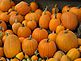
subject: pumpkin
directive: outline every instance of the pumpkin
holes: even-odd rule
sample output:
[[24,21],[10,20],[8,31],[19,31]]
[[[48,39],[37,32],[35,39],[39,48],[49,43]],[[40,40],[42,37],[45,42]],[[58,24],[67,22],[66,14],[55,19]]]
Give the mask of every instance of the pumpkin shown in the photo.
[[[2,40],[0,39],[0,47],[2,47]],[[1,38],[1,37],[0,37]]]
[[38,42],[39,42],[43,39],[47,38],[48,36],[48,32],[44,29],[40,28],[36,28],[36,30],[35,28],[32,34],[32,38],[33,38]]
[[59,32],[64,30],[65,29],[64,26],[60,25],[58,25],[56,29],[56,33],[58,34]]
[[30,37],[23,40],[22,44],[22,48],[23,52],[27,54],[29,56],[33,55],[37,48],[38,44],[36,40],[31,37],[31,34]]
[[0,21],[0,25],[5,31],[7,28],[7,26],[5,22],[1,20]]
[[80,9],[77,7],[73,7],[68,11],[74,13],[76,16],[77,14],[78,21],[81,22],[81,9]]
[[3,13],[0,9],[0,15]]
[[8,12],[5,12],[0,15],[0,19],[6,22],[8,22],[10,17],[8,14]]
[[80,57],[80,52],[77,50],[79,49],[73,48],[71,49],[67,52],[67,56],[72,60],[74,60]]
[[9,16],[14,15],[18,12],[14,11],[11,11],[9,14]]
[[21,22],[23,23],[21,24],[25,24],[23,25],[27,26],[27,22],[29,21],[25,20]]
[[32,30],[34,30],[37,26],[37,25],[36,21],[32,20],[27,22],[27,27],[28,27]]
[[11,6],[11,0],[1,0],[0,6],[0,10],[4,11],[8,11]]
[[54,55],[53,57],[57,59],[59,61],[60,61],[63,55],[65,55],[64,52],[60,51],[57,51]]
[[2,47],[0,47],[0,56],[1,58],[4,54],[4,51]]
[[15,10],[20,14],[22,15],[26,15],[30,10],[30,7],[27,5],[29,4],[23,1],[22,1],[15,6]]
[[37,9],[35,12],[35,13],[40,15],[41,17],[42,13],[42,10],[41,9]]
[[45,39],[41,40],[38,46],[39,55],[43,58],[48,57],[48,58],[53,57],[53,56],[57,49],[55,44],[54,41],[48,40],[49,39]]
[[[75,30],[78,24],[77,16],[75,14],[68,12],[66,12],[62,14],[61,19],[62,23],[64,27],[71,30]],[[68,26],[68,24],[69,24],[69,25]]]
[[16,13],[16,14],[10,16],[10,18],[9,22],[12,26],[14,22],[15,24],[15,20],[19,21],[17,22],[22,22],[24,18],[23,17],[22,15]]
[[5,35],[6,33],[13,34],[13,31],[8,29],[5,31]]
[[36,13],[32,12],[34,13],[30,13],[26,14],[25,19],[26,21],[27,19],[27,22],[31,20],[35,20],[36,22],[40,21],[37,19],[39,19]]
[[30,57],[25,53],[25,57],[26,59]]
[[75,34],[71,31],[67,29],[68,30],[64,30],[59,33],[58,34],[56,39],[56,43],[59,49],[64,50],[62,51],[66,52],[72,48],[74,48],[78,47],[78,40]]
[[37,10],[38,6],[36,2],[31,2],[30,5],[31,11],[33,11]]
[[67,55],[63,55],[60,61],[71,61],[69,57]]
[[38,60],[38,57],[35,55],[34,54],[31,58],[32,61],[34,61]]
[[52,31],[56,31],[57,26],[60,25],[60,20],[55,18],[52,18],[49,23],[49,29]]
[[22,26],[23,25],[15,20],[15,22],[12,26],[12,29],[15,34],[17,34],[18,28]]
[[53,32],[48,35],[48,39],[53,40],[51,41],[56,41],[56,37],[57,37],[56,33]]
[[17,36],[12,34],[13,35],[8,35],[5,41],[4,46],[4,53],[7,58],[12,58],[13,57],[21,51],[21,48],[20,41]]
[[23,52],[21,52],[17,54],[16,57],[17,58],[20,60],[21,60],[25,57],[24,56]]
[[7,60],[3,57],[0,57],[0,61],[5,61]]
[[54,58],[50,58],[46,61],[58,61],[58,60]]
[[48,29],[49,25],[50,18],[48,14],[44,14],[40,17],[39,22],[39,26],[42,28]]
[[78,45],[81,46],[81,38],[78,38]]
[[20,42],[22,43],[25,38],[23,37],[19,37]]
[[81,61],[81,58],[78,58],[73,61]]
[[18,58],[14,58],[9,61],[21,61],[17,59]]
[[[28,27],[24,26],[20,27],[19,26],[17,33],[18,37],[29,37],[31,33],[31,31]],[[23,33],[23,31],[24,31],[24,32]]]

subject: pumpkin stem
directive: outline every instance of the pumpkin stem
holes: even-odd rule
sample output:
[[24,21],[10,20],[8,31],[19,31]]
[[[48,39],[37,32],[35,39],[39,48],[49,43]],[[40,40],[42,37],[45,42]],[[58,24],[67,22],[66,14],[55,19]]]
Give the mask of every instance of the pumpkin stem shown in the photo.
[[47,42],[49,42],[49,39],[47,39]]
[[64,33],[68,33],[69,29],[68,29],[64,31]]
[[57,3],[56,5],[55,3],[55,14],[57,14],[59,10],[58,7]]
[[54,34],[56,32],[53,31],[52,33]]
[[30,41],[32,39],[32,35],[30,35],[29,38]]
[[48,8],[48,7],[47,5],[44,11],[44,14],[46,14],[46,12]]
[[17,19],[15,19],[15,23],[18,23]]

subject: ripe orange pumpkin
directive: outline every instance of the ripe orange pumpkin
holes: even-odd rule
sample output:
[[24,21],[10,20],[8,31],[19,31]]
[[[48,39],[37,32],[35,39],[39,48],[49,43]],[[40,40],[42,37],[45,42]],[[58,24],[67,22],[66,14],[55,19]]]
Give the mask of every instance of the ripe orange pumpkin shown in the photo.
[[30,7],[27,5],[29,4],[23,1],[22,1],[15,6],[15,10],[20,14],[22,15],[26,15],[30,10]]
[[0,15],[0,19],[6,22],[8,22],[10,17],[8,13],[9,12],[5,12],[1,14]]
[[40,28],[36,28],[36,30],[35,28],[32,34],[32,38],[33,38],[38,42],[39,42],[43,39],[47,38],[48,36],[48,32],[44,29]]
[[17,13],[16,11],[11,11],[9,14],[9,16],[13,15]]
[[33,11],[37,10],[38,6],[36,2],[31,2],[30,5],[31,11]]
[[5,31],[7,28],[7,26],[5,22],[1,20],[0,21],[0,25]]
[[18,37],[29,37],[31,35],[31,31],[28,27],[24,26],[20,27],[19,26],[17,33]]
[[38,57],[35,55],[34,54],[31,58],[32,61],[34,61],[38,60]]
[[8,11],[8,10],[11,6],[11,0],[1,0],[0,5],[0,10],[4,11]]
[[72,30],[76,29],[76,28],[78,24],[78,20],[76,15],[72,13],[68,12],[66,12],[62,14],[61,19],[63,26],[68,29]]
[[[72,31],[68,30],[64,30],[59,33],[58,34],[56,39],[56,43],[59,49],[64,50],[62,51],[66,52],[72,48],[74,48],[78,47],[78,40],[76,36]],[[67,43],[67,44],[66,45],[66,43]]]
[[81,38],[78,38],[78,45],[81,46]]
[[14,58],[9,61],[21,61],[17,59],[18,58]]
[[25,38],[23,37],[19,37],[20,42],[22,43]]
[[27,22],[29,21],[25,20],[21,22],[23,23],[21,24],[25,24],[23,25],[27,26]]
[[55,44],[54,41],[48,40],[49,39],[44,39],[42,40],[41,40],[38,46],[38,50],[41,57],[43,58],[48,57],[48,58],[53,57],[53,56],[57,49]]
[[38,45],[37,41],[30,36],[29,38],[24,39],[23,43],[22,41],[22,46],[23,52],[30,56],[33,55],[36,50]]
[[6,33],[13,34],[13,31],[8,29],[5,31],[5,35]]
[[4,51],[2,47],[0,47],[0,56],[1,58],[4,54]]
[[20,41],[17,36],[12,34],[12,35],[7,36],[7,37],[4,44],[4,52],[6,57],[8,58],[12,58],[13,57],[21,51],[21,46]]
[[57,59],[53,58],[49,58],[49,59],[45,61],[59,61]]
[[81,58],[78,58],[73,61],[81,61]]

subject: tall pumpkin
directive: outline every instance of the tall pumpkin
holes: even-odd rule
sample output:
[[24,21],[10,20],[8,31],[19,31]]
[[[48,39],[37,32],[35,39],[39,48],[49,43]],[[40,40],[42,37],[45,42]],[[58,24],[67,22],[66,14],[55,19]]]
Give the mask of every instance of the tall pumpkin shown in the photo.
[[78,47],[78,40],[76,36],[72,31],[68,30],[64,30],[62,31],[58,34],[56,39],[56,43],[59,49],[60,49],[66,52],[72,48],[74,48]]
[[12,35],[7,36],[7,37],[4,44],[4,52],[6,57],[8,58],[12,58],[13,57],[21,51],[21,48],[20,41],[17,36],[12,34]]
[[55,44],[54,41],[48,40],[49,39],[45,39],[41,40],[41,41],[38,46],[38,50],[41,57],[43,58],[48,57],[48,58],[53,57],[53,56],[57,49]]

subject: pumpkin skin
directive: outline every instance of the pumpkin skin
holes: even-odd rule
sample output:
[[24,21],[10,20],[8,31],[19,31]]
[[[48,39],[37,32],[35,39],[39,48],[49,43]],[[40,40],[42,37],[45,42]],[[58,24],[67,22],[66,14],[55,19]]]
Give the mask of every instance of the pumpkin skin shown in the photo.
[[57,59],[53,58],[49,58],[49,59],[45,61],[59,61]]
[[63,55],[60,61],[71,61],[69,57],[67,55]]
[[57,49],[55,44],[54,41],[48,40],[49,39],[45,39],[41,40],[41,41],[38,46],[38,50],[41,57],[43,58],[48,57],[48,58],[53,57],[53,56]]
[[81,22],[81,9],[80,9],[77,7],[73,7],[68,11],[74,13],[76,16],[77,14],[78,21]]
[[9,16],[14,15],[18,12],[14,11],[11,11],[9,14]]
[[[75,14],[68,12],[66,12],[62,14],[61,19],[63,26],[68,29],[73,30],[77,27],[78,23],[77,16]],[[69,25],[68,26],[68,24],[69,24]]]
[[67,52],[67,56],[72,60],[74,60],[80,57],[80,52],[77,50],[79,49],[73,48]]
[[27,27],[28,27],[32,30],[34,30],[37,26],[37,25],[36,21],[32,20],[27,22]]
[[[64,50],[62,51],[66,52],[72,48],[74,48],[78,47],[78,41],[76,36],[72,31],[68,30],[64,30],[62,31],[58,34],[56,39],[56,43],[59,49]],[[69,39],[69,37],[70,37],[70,38]],[[67,43],[67,44],[66,45],[66,43]]]
[[20,61],[16,58],[14,58],[9,61]]
[[78,38],[78,45],[81,46],[81,38]]
[[22,15],[26,15],[30,10],[30,7],[27,5],[29,4],[23,1],[22,1],[15,6],[15,10],[20,14]]
[[78,58],[73,61],[81,61],[81,58]]
[[11,30],[6,30],[5,33],[6,36],[6,33],[13,34],[13,31]]
[[57,59],[59,61],[60,61],[63,55],[65,55],[64,52],[60,51],[57,51],[54,55],[53,57]]
[[38,60],[38,57],[35,55],[34,54],[31,58],[32,61]]
[[[25,27],[19,27],[17,33],[18,37],[29,37],[31,35],[31,31],[28,27],[24,26]],[[23,33],[23,31],[24,31],[24,32]]]
[[4,46],[4,53],[7,58],[12,58],[13,57],[21,51],[21,46],[20,41],[17,36],[12,34],[13,35],[8,35],[5,41]]
[[10,18],[9,22],[12,26],[14,22],[15,24],[15,20],[19,21],[17,22],[22,22],[24,18],[23,17],[22,15],[18,14],[13,14],[15,15],[11,15]]
[[52,18],[49,23],[49,29],[52,31],[56,31],[57,26],[60,25],[60,21],[61,20]]
[[22,43],[25,38],[23,37],[19,37],[20,42]]
[[4,54],[4,51],[2,47],[0,47],[0,56],[1,58]]
[[10,17],[8,14],[8,12],[5,12],[0,15],[0,19],[6,22],[8,22]]
[[1,0],[0,6],[0,10],[4,11],[8,11],[8,10],[11,6],[11,1],[9,0]]
[[5,31],[7,28],[7,26],[5,22],[1,20],[0,21],[0,25]]
[[36,40],[30,37],[25,39],[24,39],[22,43],[22,48],[23,52],[27,54],[29,56],[33,55],[37,48],[38,44]]
[[33,11],[37,10],[38,6],[36,2],[31,2],[30,5],[31,11]]
[[7,60],[3,57],[0,57],[0,59],[1,61],[5,61]]
[[32,34],[32,38],[34,38],[38,43],[43,39],[47,38],[48,37],[48,33],[45,29],[37,28],[35,29],[34,30]]

